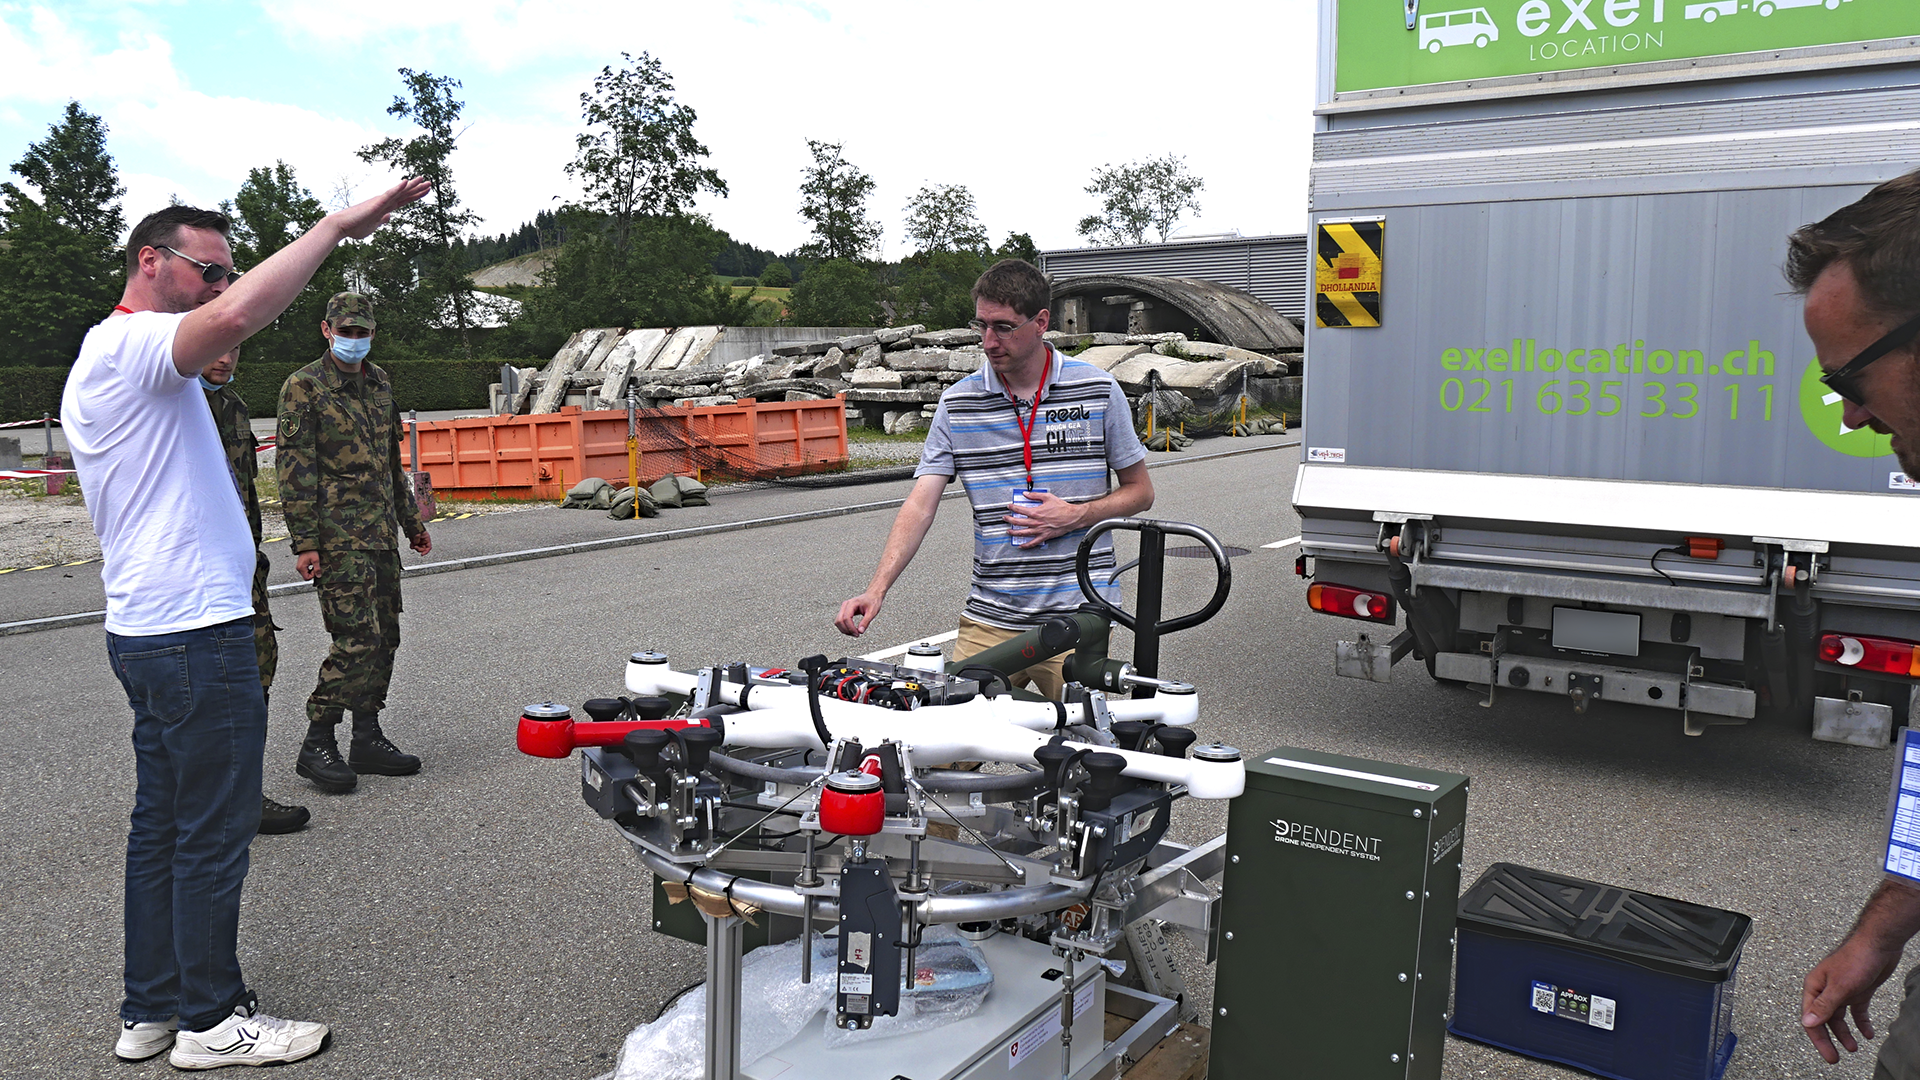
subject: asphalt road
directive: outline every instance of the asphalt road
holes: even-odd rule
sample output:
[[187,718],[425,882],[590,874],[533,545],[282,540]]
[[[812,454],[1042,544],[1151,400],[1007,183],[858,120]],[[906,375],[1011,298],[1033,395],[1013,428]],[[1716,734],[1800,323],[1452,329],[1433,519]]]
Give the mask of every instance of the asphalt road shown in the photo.
[[[829,626],[837,603],[863,586],[892,517],[884,510],[421,577],[407,581],[404,635],[386,729],[428,764],[415,778],[366,777],[352,796],[322,796],[292,774],[301,699],[326,645],[310,592],[275,599],[283,658],[268,747],[267,793],[313,807],[308,831],[255,842],[240,942],[246,973],[270,1013],[332,1023],[336,1045],[284,1077],[592,1078],[610,1070],[625,1033],[703,971],[701,951],[649,932],[648,880],[618,836],[581,804],[575,765],[519,756],[511,738],[519,706],[549,697],[574,702],[619,690],[623,658],[636,647],[665,648],[683,669],[717,661],[791,662],[812,652],[867,652],[951,630],[967,579],[967,516],[950,502],[866,640],[847,644]],[[1843,932],[1874,881],[1874,840],[1884,804],[1888,754],[1811,742],[1803,732],[1756,726],[1685,738],[1674,714],[1599,702],[1585,717],[1542,695],[1504,694],[1491,709],[1407,663],[1388,685],[1334,679],[1330,649],[1353,625],[1307,612],[1291,549],[1262,548],[1299,532],[1289,505],[1295,449],[1196,460],[1221,440],[1154,471],[1157,517],[1198,523],[1237,547],[1232,600],[1213,622],[1165,640],[1162,671],[1200,686],[1203,734],[1256,753],[1287,744],[1467,773],[1474,778],[1463,859],[1469,881],[1494,860],[1515,862],[1746,912],[1756,924],[1741,970],[1735,1023],[1742,1039],[1727,1077],[1868,1077],[1870,1059],[1823,1066],[1797,1029],[1799,979]],[[0,638],[0,682],[10,688],[0,769],[0,848],[11,853],[0,894],[12,925],[0,941],[6,1008],[0,1010],[0,1073],[10,1077],[170,1076],[164,1061],[122,1066],[110,1054],[119,995],[121,866],[133,771],[125,700],[107,668],[96,624]],[[574,519],[547,511],[449,523],[447,549],[512,550]],[[1469,1043],[1448,1043],[1447,1077],[1558,1077],[1579,1075]],[[753,494],[756,516],[867,502],[899,494],[899,486]],[[1170,611],[1198,606],[1212,585],[1202,560],[1170,560]],[[1174,825],[1181,839],[1200,841],[1224,828],[1224,805],[1187,802]],[[26,574],[0,579],[0,621],[48,603]],[[1186,973],[1206,1008],[1212,971],[1194,965]],[[1875,1015],[1890,1019],[1895,999],[1883,991]]]

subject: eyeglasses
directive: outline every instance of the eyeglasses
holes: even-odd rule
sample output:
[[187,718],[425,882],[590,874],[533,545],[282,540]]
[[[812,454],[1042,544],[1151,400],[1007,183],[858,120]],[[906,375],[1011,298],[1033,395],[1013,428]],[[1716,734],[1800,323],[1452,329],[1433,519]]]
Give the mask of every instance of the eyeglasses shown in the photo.
[[203,281],[209,284],[218,282],[224,279],[231,283],[242,276],[240,271],[214,263],[204,262],[185,255],[165,245],[158,245],[159,249],[199,267]]
[[990,330],[998,337],[1005,337],[1033,322],[1038,318],[1037,314],[1017,324],[1003,321],[988,322],[976,318],[968,321],[967,326],[972,329],[983,334]]
[[1859,385],[1860,374],[1869,365],[1920,335],[1920,317],[1916,317],[1890,331],[1841,367],[1820,376],[1820,381],[1840,396],[1857,405],[1865,404]]

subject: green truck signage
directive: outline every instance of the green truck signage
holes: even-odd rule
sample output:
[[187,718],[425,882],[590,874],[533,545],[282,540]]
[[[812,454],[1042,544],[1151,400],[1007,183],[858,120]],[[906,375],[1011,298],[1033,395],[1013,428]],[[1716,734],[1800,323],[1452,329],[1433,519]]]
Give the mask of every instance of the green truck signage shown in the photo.
[[1338,0],[1336,92],[1347,93],[1740,54],[1871,41],[1920,35],[1920,4],[1910,0],[1481,0],[1421,0],[1409,30],[1403,3],[1392,0]]

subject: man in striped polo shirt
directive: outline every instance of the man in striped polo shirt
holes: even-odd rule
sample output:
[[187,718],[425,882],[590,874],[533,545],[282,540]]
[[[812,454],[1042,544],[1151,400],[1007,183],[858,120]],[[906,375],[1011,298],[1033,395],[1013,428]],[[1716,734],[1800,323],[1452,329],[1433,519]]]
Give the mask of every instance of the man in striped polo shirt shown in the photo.
[[[1138,514],[1152,506],[1154,491],[1127,403],[1116,381],[1103,370],[1062,355],[1043,339],[1049,323],[1050,283],[1037,267],[1011,258],[991,266],[975,283],[976,318],[968,324],[981,333],[988,364],[942,394],[911,492],[896,518],[876,572],[865,592],[842,603],[835,624],[842,633],[858,637],[870,627],[892,585],[910,562],[932,524],[947,482],[958,476],[971,502],[975,547],[971,587],[960,622],[954,659],[969,657],[1036,626],[1049,615],[1071,612],[1084,601],[1073,566],[1076,549],[1084,531],[1101,520]],[[1062,660],[1057,658],[1013,675],[1015,685],[1030,682],[1044,695],[1057,699],[1063,687]],[[1104,580],[1115,566],[1110,536],[1102,538],[1090,561],[1094,581]],[[1109,487],[1109,469],[1118,477],[1118,487]]]

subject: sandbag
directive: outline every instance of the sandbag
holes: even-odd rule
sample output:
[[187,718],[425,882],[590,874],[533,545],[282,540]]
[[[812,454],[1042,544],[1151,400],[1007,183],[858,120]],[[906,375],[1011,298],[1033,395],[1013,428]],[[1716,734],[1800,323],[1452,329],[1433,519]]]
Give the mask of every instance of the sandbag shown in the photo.
[[610,518],[622,520],[635,518],[637,509],[638,516],[649,518],[658,516],[659,511],[648,489],[627,487],[621,489],[611,497],[608,512]]
[[656,482],[650,490],[656,504],[662,507],[702,506],[709,505],[706,486],[691,477],[670,475]]
[[605,478],[589,477],[572,487],[560,504],[561,508],[607,509],[611,504],[610,483]]

